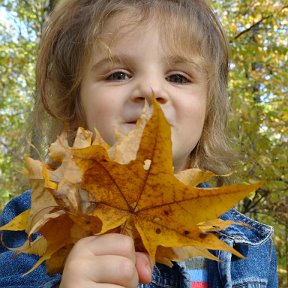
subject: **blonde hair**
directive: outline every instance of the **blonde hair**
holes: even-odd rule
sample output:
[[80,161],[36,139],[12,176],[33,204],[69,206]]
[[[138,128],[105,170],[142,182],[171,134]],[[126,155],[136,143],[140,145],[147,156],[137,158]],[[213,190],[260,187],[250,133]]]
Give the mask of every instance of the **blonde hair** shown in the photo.
[[[80,90],[84,69],[90,59],[93,49],[99,40],[102,30],[108,20],[122,13],[133,11],[133,21],[139,24],[156,16],[164,39],[172,52],[181,49],[187,54],[197,55],[202,59],[203,67],[206,73],[208,87],[206,120],[201,138],[195,149],[191,152],[191,166],[207,169],[220,174],[227,173],[229,169],[229,160],[231,155],[225,135],[228,107],[227,85],[228,65],[228,44],[220,24],[207,2],[202,0],[69,0],[63,0],[50,16],[43,31],[36,71],[38,118],[37,122],[42,124],[41,131],[46,124],[45,136],[49,134],[47,144],[51,143],[63,128],[64,123],[68,123],[71,137],[79,125],[86,127],[86,122],[83,118],[84,114],[81,107]],[[51,117],[45,118],[43,111],[48,112]]]

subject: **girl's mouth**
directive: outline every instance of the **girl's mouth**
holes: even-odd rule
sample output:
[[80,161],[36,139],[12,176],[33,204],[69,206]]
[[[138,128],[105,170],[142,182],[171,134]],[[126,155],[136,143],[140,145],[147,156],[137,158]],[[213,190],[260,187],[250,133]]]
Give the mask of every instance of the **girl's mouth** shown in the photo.
[[126,129],[130,131],[131,130],[133,130],[136,126],[137,121],[128,121],[124,123],[124,128],[125,126],[124,130],[126,130]]

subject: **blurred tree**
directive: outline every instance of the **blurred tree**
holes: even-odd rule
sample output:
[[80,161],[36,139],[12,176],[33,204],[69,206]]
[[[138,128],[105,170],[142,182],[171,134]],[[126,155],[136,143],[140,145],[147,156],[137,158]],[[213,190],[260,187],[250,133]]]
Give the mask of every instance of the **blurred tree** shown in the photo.
[[0,0],[0,64],[0,175],[1,179],[0,190],[0,207],[13,195],[21,192],[29,187],[26,179],[22,176],[21,171],[23,166],[22,161],[24,154],[28,155],[31,149],[30,145],[32,132],[31,112],[33,111],[34,101],[35,77],[35,58],[37,54],[38,40],[41,34],[42,27],[45,19],[55,4],[56,0],[31,0],[23,1],[19,0],[15,1]]
[[223,24],[227,31],[231,49],[230,78],[229,84],[231,103],[230,126],[231,138],[240,157],[239,164],[236,168],[235,181],[253,181],[263,179],[267,181],[265,185],[239,205],[239,209],[255,218],[275,226],[275,237],[279,258],[279,275],[281,282],[281,287],[288,287],[287,280],[288,252],[287,248],[288,206],[288,173],[287,168],[288,148],[287,144],[288,136],[288,67],[287,63],[288,57],[288,1],[257,1],[224,1],[213,1],[213,7],[219,14]]

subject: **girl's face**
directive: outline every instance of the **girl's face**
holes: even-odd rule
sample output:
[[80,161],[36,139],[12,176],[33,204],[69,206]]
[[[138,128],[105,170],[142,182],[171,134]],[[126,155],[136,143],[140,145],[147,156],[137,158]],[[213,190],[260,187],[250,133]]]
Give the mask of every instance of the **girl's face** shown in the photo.
[[161,37],[156,21],[143,25],[131,27],[123,27],[117,31],[117,39],[112,36],[121,21],[118,17],[105,25],[101,40],[109,47],[109,51],[95,47],[92,58],[84,76],[81,88],[81,99],[86,118],[88,129],[92,131],[96,127],[105,141],[112,145],[115,140],[115,130],[125,134],[135,127],[135,124],[141,113],[146,99],[151,103],[152,89],[157,100],[161,105],[167,119],[171,126],[173,151],[173,159],[175,171],[179,171],[186,168],[190,153],[195,147],[201,136],[205,119],[207,94],[206,77],[200,66],[196,56],[188,59],[183,55],[168,53]]

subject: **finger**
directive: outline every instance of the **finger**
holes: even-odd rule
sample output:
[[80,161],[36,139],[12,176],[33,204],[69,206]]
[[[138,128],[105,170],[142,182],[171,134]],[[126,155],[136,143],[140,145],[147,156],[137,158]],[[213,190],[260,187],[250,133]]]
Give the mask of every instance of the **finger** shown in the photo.
[[81,259],[81,263],[78,258],[74,258],[67,263],[65,267],[63,275],[63,279],[69,277],[69,282],[74,284],[78,282],[79,284],[79,279],[86,279],[85,282],[98,283],[109,283],[126,287],[130,288],[135,288],[139,282],[138,274],[136,268],[135,263],[126,257],[114,255],[102,255],[100,256],[95,256],[92,258],[85,259]]
[[85,257],[85,253],[89,257],[91,254],[95,256],[106,255],[117,255],[129,258],[135,263],[136,259],[135,258],[135,250],[134,243],[132,238],[124,235],[113,233],[97,236],[92,236],[79,240],[75,245],[73,249],[75,252],[81,254],[81,257]]
[[[103,283],[95,284],[94,282],[93,286],[89,286],[86,288],[92,288],[90,287],[97,288],[126,288],[126,287],[113,284],[107,283]],[[80,287],[82,288],[82,286],[78,286]]]
[[99,283],[89,282],[67,283],[63,283],[63,280],[60,284],[59,288],[80,288],[78,287],[85,288],[126,288],[126,287],[114,284],[108,283]]
[[136,252],[136,267],[138,274],[140,283],[147,284],[151,282],[152,280],[152,267],[153,267],[151,259],[148,254],[139,252]]

